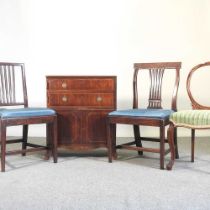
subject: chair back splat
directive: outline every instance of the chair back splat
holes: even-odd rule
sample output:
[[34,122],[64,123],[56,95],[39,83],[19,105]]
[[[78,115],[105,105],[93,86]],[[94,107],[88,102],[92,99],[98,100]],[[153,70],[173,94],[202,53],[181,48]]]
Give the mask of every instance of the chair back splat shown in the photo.
[[135,72],[134,70],[133,85],[133,108],[138,108],[138,77],[139,71],[148,70],[149,70],[150,82],[149,95],[148,104],[147,108],[150,109],[150,108],[155,109],[162,109],[162,86],[163,76],[166,69],[171,69],[176,71],[176,74],[174,82],[173,96],[171,102],[171,109],[175,111],[177,110],[177,106],[176,102],[180,77],[180,63],[178,62],[171,62],[167,63],[154,63],[157,64],[151,63],[135,63],[134,66]]
[[[34,152],[44,150],[46,150],[45,160],[49,158],[52,153],[54,162],[57,162],[57,116],[55,111],[51,109],[45,108],[32,108],[28,107],[28,102],[26,82],[25,69],[23,63],[12,63],[0,62],[0,123],[0,133],[1,155],[1,171],[5,171],[5,155],[19,154],[26,155],[26,152]],[[47,136],[46,141],[46,146],[41,145],[28,142],[28,126],[31,124],[46,124],[46,132]],[[11,140],[7,140],[7,127],[12,126],[16,126],[18,125],[22,125],[22,136]],[[14,143],[21,143],[23,148],[6,151],[6,144],[11,144]]]
[[[170,114],[177,111],[177,95],[179,84],[180,76],[181,62],[163,62],[159,63],[134,63],[133,86],[133,105],[132,109],[121,110],[117,110],[108,114],[107,121],[107,125],[109,157],[109,162],[112,162],[112,158],[117,158],[116,149],[125,149],[134,150],[138,151],[139,156],[143,154],[143,151],[148,152],[160,153],[160,168],[164,170],[164,156],[170,152],[171,152],[171,146],[169,143],[169,149],[165,149],[165,143],[169,141],[165,137],[165,126],[169,125],[169,120]],[[116,145],[116,137],[110,136],[110,130],[114,129],[116,134],[116,124],[124,124],[133,125],[134,133],[134,141],[123,144]],[[162,91],[163,87],[163,83],[165,76],[166,71],[175,71],[175,77],[171,78],[173,86],[172,89],[172,96],[169,108],[165,109],[162,104],[163,100]],[[140,91],[139,85],[140,81],[139,78],[141,73],[146,71],[149,75],[149,84],[148,103],[145,109],[142,105],[143,104],[139,104],[140,99],[139,95]],[[158,138],[141,136],[140,133],[140,126],[150,126],[159,127],[160,131],[160,134]],[[142,141],[148,141],[159,142],[160,144],[159,148],[148,148],[142,146]],[[145,87],[142,87],[141,93],[145,91]],[[146,81],[142,81],[147,82],[146,78],[142,78]],[[174,140],[176,143],[176,134]]]

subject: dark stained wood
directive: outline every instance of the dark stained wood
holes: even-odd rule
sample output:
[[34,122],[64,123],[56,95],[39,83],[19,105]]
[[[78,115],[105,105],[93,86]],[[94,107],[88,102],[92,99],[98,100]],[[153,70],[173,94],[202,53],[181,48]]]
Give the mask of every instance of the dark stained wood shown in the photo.
[[162,80],[164,72],[164,69],[158,69],[155,71],[151,69],[152,70],[149,70],[151,82],[151,84],[149,96],[149,103],[148,108],[162,108],[161,105],[161,88]]
[[195,143],[195,129],[191,129],[191,162],[194,162],[194,149],[195,145],[194,147]]
[[171,158],[169,162],[166,167],[168,169],[166,170],[171,170],[173,166],[175,158],[175,147],[174,142],[175,144],[174,140],[175,136],[174,138],[174,132],[173,132],[175,128],[174,127],[172,123],[171,122],[167,131],[168,138],[170,150]]
[[[26,155],[26,152],[35,152],[39,151],[46,150],[48,158],[52,152],[54,162],[57,163],[57,115],[56,115],[29,117],[31,116],[25,117],[4,118],[0,118],[0,132],[1,154],[1,171],[5,171],[5,155],[18,154]],[[10,63],[0,62],[0,106],[12,108],[12,106],[20,106],[27,108],[28,106],[28,102],[26,82],[24,63]],[[29,143],[27,142],[28,136],[28,125],[33,124],[43,124],[41,123],[47,124],[47,145],[45,146]],[[7,140],[7,136],[6,131],[7,127],[12,126],[16,126],[21,124],[23,128],[23,133],[22,137],[15,139],[11,140]],[[22,148],[18,150],[6,151],[6,144],[11,144],[14,143],[22,143]],[[22,92],[22,97],[18,97],[20,96],[20,89]],[[19,84],[22,87],[18,88]]]
[[[47,84],[47,106],[56,110],[58,114],[58,146],[73,150],[87,150],[102,147],[107,147],[107,140],[106,117],[108,113],[116,109],[116,76],[69,76],[46,76]],[[112,137],[114,134],[112,131],[111,133]]]
[[[165,149],[165,143],[168,142],[169,144],[173,144],[165,138],[165,127],[169,125],[169,119],[164,119],[141,117],[117,116],[107,116],[107,121],[108,147],[109,151],[108,153],[109,157],[109,162],[112,162],[112,158],[117,157],[116,148],[124,148],[132,150],[137,150],[140,155],[144,153],[142,151],[160,153],[160,168],[164,170],[164,157],[169,151],[173,152],[174,147],[170,145],[170,151]],[[174,83],[171,105],[168,109],[177,110],[177,94],[179,83],[180,78],[179,74],[181,67],[181,62],[164,62],[160,63],[134,63],[133,88],[133,108],[144,108],[139,106],[139,102],[138,79],[140,73],[145,70],[149,71],[150,79],[150,83],[148,104],[147,109],[162,109],[162,83],[165,70],[166,71],[175,71],[175,78],[173,78],[173,85]],[[110,130],[114,130],[116,134],[116,124],[128,124],[133,125],[134,133],[134,141],[130,142],[127,144],[116,145],[116,136],[112,137],[110,134]],[[158,128],[160,133],[158,138],[144,137],[140,135],[140,127],[142,126],[160,127]],[[146,148],[142,146],[142,141],[151,141],[160,142],[159,148]],[[175,138],[173,142],[177,142]],[[174,138],[177,137],[174,134]],[[173,158],[173,155],[170,157]]]

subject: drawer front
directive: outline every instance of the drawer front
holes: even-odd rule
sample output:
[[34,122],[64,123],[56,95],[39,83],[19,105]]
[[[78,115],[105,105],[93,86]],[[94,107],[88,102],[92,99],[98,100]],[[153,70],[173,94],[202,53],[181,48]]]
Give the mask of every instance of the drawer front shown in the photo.
[[48,94],[48,106],[76,106],[93,107],[97,107],[110,108],[114,107],[115,102],[113,93],[89,93],[85,94],[79,93],[68,93],[70,92],[64,93],[55,93],[57,92]]
[[52,78],[47,80],[47,86],[48,90],[62,90],[81,91],[85,91],[92,90],[90,91],[99,90],[102,92],[105,91],[113,91],[115,88],[115,81],[111,78],[89,78],[91,79],[85,78]]

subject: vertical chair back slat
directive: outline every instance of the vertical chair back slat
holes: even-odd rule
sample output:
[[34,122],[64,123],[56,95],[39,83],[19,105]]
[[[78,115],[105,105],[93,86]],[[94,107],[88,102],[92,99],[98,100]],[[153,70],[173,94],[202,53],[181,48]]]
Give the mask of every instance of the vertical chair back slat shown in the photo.
[[[28,103],[26,88],[26,84],[24,70],[24,65],[20,63],[15,65],[15,64],[4,63],[0,63],[0,106],[11,106],[24,105],[26,108]],[[20,84],[21,88],[16,89],[16,86],[19,86]],[[19,75],[17,76],[14,75]]]

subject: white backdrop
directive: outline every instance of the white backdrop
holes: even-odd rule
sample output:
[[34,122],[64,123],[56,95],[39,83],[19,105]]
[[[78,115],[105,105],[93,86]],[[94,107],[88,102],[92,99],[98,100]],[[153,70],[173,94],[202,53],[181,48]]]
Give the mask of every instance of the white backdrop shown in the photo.
[[[29,100],[30,106],[46,106],[46,75],[117,75],[118,81],[118,108],[127,108],[132,106],[132,87],[133,63],[142,62],[182,61],[182,68],[178,102],[178,109],[191,108],[186,92],[185,83],[187,74],[194,65],[210,60],[210,15],[209,10],[210,4],[209,0],[87,0],[0,0],[0,61],[24,62],[26,66]],[[132,136],[132,129],[124,126],[118,126],[117,136]],[[44,136],[44,126],[38,126],[30,131],[30,135]],[[16,135],[18,130],[12,127],[10,135]],[[190,132],[180,129],[179,135],[185,135]],[[198,87],[202,86],[202,80],[206,78],[201,78]],[[205,136],[208,131],[200,133]],[[145,128],[145,132],[152,132]],[[208,90],[202,94],[208,94]]]

